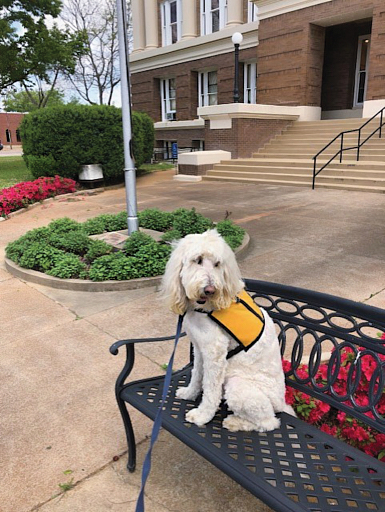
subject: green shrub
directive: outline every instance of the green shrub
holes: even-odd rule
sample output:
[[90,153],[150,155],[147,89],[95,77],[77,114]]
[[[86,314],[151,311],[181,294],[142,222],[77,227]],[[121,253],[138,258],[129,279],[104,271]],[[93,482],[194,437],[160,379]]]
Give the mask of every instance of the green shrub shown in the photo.
[[[169,244],[158,243],[149,235],[140,231],[132,233],[125,244],[123,250],[115,252],[112,246],[100,240],[91,240],[88,235],[111,230],[115,231],[126,228],[127,219],[126,212],[124,211],[116,215],[110,214],[100,215],[83,223],[79,223],[68,218],[64,218],[52,221],[48,226],[32,230],[6,246],[6,256],[23,267],[45,272],[57,277],[65,278],[78,277],[83,279],[88,278],[94,281],[121,280],[162,275],[172,249]],[[197,213],[194,208],[190,210],[182,208],[170,213],[154,209],[143,210],[140,215],[142,224],[151,229],[167,230],[162,237],[163,243],[176,240],[190,233],[199,233],[214,227],[212,221]],[[230,220],[218,222],[216,228],[234,250],[242,243],[245,231]]]
[[82,255],[86,253],[90,245],[91,241],[87,234],[81,231],[77,230],[61,234],[54,233],[50,236],[49,241],[50,245],[59,249],[62,249],[68,252],[77,254]]
[[117,252],[109,255],[102,256],[93,262],[89,271],[89,278],[94,281],[117,280],[125,280],[140,277],[140,269],[137,268],[135,258],[125,256],[122,252]]
[[81,277],[85,278],[87,275],[87,268],[85,264],[74,254],[68,253],[63,255],[63,257],[57,260],[53,267],[49,269],[46,273],[52,276],[64,279],[76,278]]
[[105,242],[101,240],[90,240],[90,242],[87,253],[85,255],[85,260],[89,263],[102,256],[109,254],[113,251],[113,247]]
[[180,239],[181,237],[182,239],[182,235],[179,230],[174,229],[170,229],[172,230],[167,231],[161,236],[161,240],[166,243],[172,242]]
[[139,249],[145,246],[156,244],[153,238],[149,235],[142,232],[138,231],[132,233],[127,240],[124,245],[123,251],[130,256],[135,256]]
[[149,277],[163,274],[172,249],[170,246],[161,244],[154,243],[154,244],[143,246],[138,250],[134,258],[136,264],[140,270],[140,277]]
[[83,223],[82,222],[81,228],[89,235],[100,234],[104,232],[118,231],[122,230],[127,229],[127,215],[126,210],[117,214],[102,214],[96,217],[89,219]]
[[82,229],[85,233],[89,235],[102,234],[105,230],[105,224],[103,219],[99,216],[97,217],[91,218],[86,221],[82,224]]
[[81,224],[67,217],[66,217],[51,221],[48,227],[51,233],[54,233],[59,235],[71,232],[72,231],[77,231],[81,229]]
[[55,265],[66,253],[63,251],[50,246],[43,242],[33,242],[27,246],[19,259],[19,263],[21,267],[39,271],[46,272],[55,266]]
[[174,218],[172,213],[162,211],[156,208],[144,210],[138,213],[139,226],[144,228],[149,229],[160,231],[165,231],[171,228]]
[[211,220],[196,212],[195,207],[190,210],[181,208],[172,212],[173,218],[173,229],[179,231],[183,237],[189,234],[198,233],[202,233],[207,230],[212,228],[215,226]]
[[239,246],[242,242],[245,234],[245,230],[241,227],[236,225],[230,220],[224,220],[219,222],[216,226],[216,228],[219,233],[225,240],[233,250]]
[[[112,106],[98,105],[91,106],[85,105],[64,105],[45,109],[41,109],[24,116],[20,129],[23,145],[24,159],[28,168],[35,177],[57,175],[77,179],[83,165],[92,164],[101,164],[106,182],[118,178],[123,179],[124,171],[124,158],[122,120],[121,109]],[[148,159],[148,155],[153,152],[153,137],[151,143],[151,129],[152,121],[145,113],[133,113],[133,151],[137,168]]]

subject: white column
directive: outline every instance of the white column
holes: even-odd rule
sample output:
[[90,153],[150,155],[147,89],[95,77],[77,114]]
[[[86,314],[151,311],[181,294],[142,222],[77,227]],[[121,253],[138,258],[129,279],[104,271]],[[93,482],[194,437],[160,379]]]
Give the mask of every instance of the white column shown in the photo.
[[146,49],[156,48],[159,46],[158,33],[158,4],[157,0],[144,0],[145,14],[145,31]]
[[195,2],[191,0],[182,0],[182,39],[189,39],[197,37],[197,30]]
[[144,5],[143,0],[131,0],[132,23],[133,33],[133,52],[143,51],[145,47],[145,35],[144,12]]
[[243,4],[242,0],[230,0],[228,1],[227,10],[227,25],[225,26],[231,26],[241,24],[243,23]]

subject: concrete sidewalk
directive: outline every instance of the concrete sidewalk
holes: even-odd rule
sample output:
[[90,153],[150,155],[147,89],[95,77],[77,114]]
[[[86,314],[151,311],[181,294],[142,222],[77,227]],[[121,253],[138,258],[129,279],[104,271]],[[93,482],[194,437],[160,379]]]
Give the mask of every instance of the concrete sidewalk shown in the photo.
[[[116,339],[172,334],[177,320],[165,308],[154,289],[97,293],[56,290],[23,282],[9,275],[4,269],[4,250],[6,245],[30,229],[48,224],[52,219],[68,216],[79,221],[104,213],[114,213],[125,209],[125,189],[117,188],[93,195],[57,199],[0,223],[0,383],[0,512],[75,512],[134,511],[140,484],[140,471],[152,423],[135,411],[132,415],[139,448],[138,470],[133,474],[127,474],[124,432],[114,395],[114,383],[123,363],[123,354],[112,357],[107,349]],[[244,276],[314,289],[385,308],[385,195],[301,188],[220,183],[185,183],[172,181],[172,172],[163,172],[138,179],[138,209],[157,207],[170,210],[180,207],[194,208],[216,221],[223,219],[227,211],[232,212],[231,218],[246,229],[252,238],[249,250],[241,259],[240,265]],[[146,491],[146,511],[151,512],[176,511],[193,512],[236,511],[243,512],[268,511],[259,501],[167,433],[163,432],[154,451],[152,472]],[[160,366],[168,361],[172,346],[165,344],[138,347],[133,379],[162,373]],[[188,346],[184,341],[178,349],[176,367],[187,360]]]

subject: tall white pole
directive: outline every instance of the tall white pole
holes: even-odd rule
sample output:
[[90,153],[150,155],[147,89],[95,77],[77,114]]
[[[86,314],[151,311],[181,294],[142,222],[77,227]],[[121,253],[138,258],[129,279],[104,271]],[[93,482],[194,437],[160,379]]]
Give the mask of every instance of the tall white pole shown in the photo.
[[127,32],[128,21],[127,14],[126,0],[117,0],[117,19],[121,83],[122,120],[123,124],[124,160],[125,166],[124,170],[125,174],[125,180],[128,228],[128,235],[138,230],[137,204],[136,195],[136,177],[135,166],[132,149],[131,101],[129,63],[129,52]]

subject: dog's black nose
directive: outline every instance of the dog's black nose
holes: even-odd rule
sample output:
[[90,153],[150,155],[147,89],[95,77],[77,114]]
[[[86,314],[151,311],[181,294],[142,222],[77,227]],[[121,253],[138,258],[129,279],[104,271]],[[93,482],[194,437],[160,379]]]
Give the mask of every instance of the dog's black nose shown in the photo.
[[204,292],[206,296],[209,296],[214,294],[215,293],[215,289],[214,286],[209,285],[204,288]]

